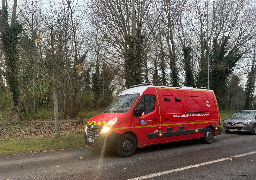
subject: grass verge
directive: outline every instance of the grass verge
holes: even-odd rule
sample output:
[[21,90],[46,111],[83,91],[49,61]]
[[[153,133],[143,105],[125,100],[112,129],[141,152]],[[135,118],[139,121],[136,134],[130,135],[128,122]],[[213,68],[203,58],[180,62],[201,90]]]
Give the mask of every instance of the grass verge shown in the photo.
[[4,140],[0,140],[0,155],[4,155],[11,154],[28,152],[33,151],[39,151],[57,149],[70,148],[77,147],[81,147],[85,146],[84,138],[83,134],[65,134],[67,135],[63,135],[59,138],[55,138],[54,136],[46,137],[33,137],[26,139],[13,139],[15,140],[9,139],[8,141]]

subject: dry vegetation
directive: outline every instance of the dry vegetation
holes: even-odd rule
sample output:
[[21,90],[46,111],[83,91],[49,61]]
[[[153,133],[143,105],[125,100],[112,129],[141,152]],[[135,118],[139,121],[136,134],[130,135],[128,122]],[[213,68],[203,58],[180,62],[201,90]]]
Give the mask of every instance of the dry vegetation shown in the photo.
[[[10,121],[0,121],[0,139],[3,140],[16,139],[20,139],[34,137],[44,137],[53,135],[55,132],[55,125],[53,120],[32,120],[34,121],[29,120],[29,121],[14,122]],[[82,133],[84,132],[84,128],[87,121],[88,120],[61,120],[60,123],[60,133],[63,134],[77,134]]]

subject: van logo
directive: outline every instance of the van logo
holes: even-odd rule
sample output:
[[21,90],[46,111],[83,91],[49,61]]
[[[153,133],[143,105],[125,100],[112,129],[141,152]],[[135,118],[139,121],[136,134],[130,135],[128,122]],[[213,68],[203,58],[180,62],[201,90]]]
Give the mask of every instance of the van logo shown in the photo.
[[206,102],[207,107],[210,107],[210,104],[208,100]]
[[142,124],[140,125],[145,125],[147,123],[143,120],[142,119],[140,123]]
[[235,122],[233,122],[229,123],[233,126],[235,125]]

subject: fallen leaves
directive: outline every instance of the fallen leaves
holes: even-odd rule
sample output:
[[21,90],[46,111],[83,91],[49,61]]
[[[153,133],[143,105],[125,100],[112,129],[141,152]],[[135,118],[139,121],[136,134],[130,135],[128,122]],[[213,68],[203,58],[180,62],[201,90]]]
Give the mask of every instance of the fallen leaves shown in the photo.
[[[55,133],[55,125],[53,122],[47,121],[39,121],[33,120],[35,121],[30,120],[32,121],[23,121],[21,125],[21,123],[14,124],[10,122],[2,123],[0,121],[0,138],[6,141],[11,141],[14,139],[19,138],[28,138],[33,136],[33,137],[37,136],[42,137],[50,136]],[[78,122],[73,120],[69,120],[71,121],[60,122],[60,133],[67,133],[69,134],[82,133],[84,132],[84,128],[87,122]]]
[[83,159],[83,157],[78,157],[77,160],[79,160]]

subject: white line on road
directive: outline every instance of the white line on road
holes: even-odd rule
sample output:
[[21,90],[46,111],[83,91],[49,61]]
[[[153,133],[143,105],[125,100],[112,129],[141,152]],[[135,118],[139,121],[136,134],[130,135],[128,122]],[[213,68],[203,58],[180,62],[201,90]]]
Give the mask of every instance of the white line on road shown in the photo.
[[229,157],[219,159],[215,160],[202,163],[188,166],[176,169],[174,169],[166,171],[156,173],[143,176],[137,177],[138,178],[128,179],[129,180],[140,180],[147,179],[155,177],[164,175],[169,174],[175,172],[181,171],[193,168],[207,165],[215,163],[220,162],[227,160],[229,160],[233,158],[236,158],[245,156],[249,155],[256,154],[256,151],[251,151],[253,152],[244,153],[246,154],[241,154]]

